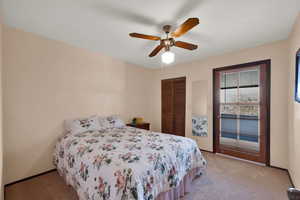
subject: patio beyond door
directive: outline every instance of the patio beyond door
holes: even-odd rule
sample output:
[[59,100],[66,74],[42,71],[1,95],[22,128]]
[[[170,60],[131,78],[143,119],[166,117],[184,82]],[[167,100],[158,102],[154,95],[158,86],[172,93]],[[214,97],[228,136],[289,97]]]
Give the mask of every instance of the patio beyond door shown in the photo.
[[269,86],[270,82],[269,78],[270,62],[266,61],[259,61],[261,62],[249,63],[241,65],[220,68],[214,70],[214,151],[220,153],[226,154],[237,157],[263,163],[268,164],[269,156],[269,139],[268,135],[269,119]]

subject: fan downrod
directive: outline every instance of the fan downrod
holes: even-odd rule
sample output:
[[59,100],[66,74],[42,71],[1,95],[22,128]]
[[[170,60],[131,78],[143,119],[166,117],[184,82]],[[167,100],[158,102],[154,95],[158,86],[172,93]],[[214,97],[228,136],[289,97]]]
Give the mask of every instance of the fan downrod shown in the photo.
[[169,34],[171,30],[171,27],[173,26],[169,25],[164,25],[163,27],[163,31],[167,34]]

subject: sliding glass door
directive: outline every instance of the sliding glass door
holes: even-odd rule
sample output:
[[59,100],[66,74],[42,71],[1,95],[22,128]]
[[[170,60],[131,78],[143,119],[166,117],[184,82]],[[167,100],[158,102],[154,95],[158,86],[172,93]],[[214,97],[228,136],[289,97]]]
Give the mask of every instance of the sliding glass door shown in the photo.
[[266,163],[267,156],[266,152],[268,143],[267,144],[268,110],[267,95],[268,97],[267,76],[267,65],[263,63],[254,64],[253,65],[249,64],[246,66],[239,66],[216,69],[214,73],[215,83],[214,107],[215,125],[215,146],[216,152],[223,153],[242,158],[260,162]]

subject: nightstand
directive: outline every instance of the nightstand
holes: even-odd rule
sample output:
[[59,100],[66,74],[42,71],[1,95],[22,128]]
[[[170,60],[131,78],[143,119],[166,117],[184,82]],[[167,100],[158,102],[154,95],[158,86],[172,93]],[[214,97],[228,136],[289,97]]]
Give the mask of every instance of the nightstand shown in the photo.
[[138,124],[134,124],[128,123],[130,124],[125,124],[128,126],[142,129],[149,130],[150,130],[150,123],[144,123]]

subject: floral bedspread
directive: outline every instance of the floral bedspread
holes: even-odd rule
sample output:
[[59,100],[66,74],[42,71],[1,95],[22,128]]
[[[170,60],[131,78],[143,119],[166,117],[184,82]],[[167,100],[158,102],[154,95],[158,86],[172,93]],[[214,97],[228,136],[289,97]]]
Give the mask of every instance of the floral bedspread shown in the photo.
[[54,162],[60,175],[64,177],[67,183],[74,187],[78,194],[80,200],[148,200],[154,200],[159,193],[166,191],[177,186],[189,170],[196,168],[204,169],[207,164],[194,140],[187,138],[143,130],[130,127],[123,128],[113,128],[97,131],[75,134],[70,133],[59,139],[56,145],[54,155]]

